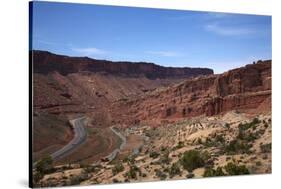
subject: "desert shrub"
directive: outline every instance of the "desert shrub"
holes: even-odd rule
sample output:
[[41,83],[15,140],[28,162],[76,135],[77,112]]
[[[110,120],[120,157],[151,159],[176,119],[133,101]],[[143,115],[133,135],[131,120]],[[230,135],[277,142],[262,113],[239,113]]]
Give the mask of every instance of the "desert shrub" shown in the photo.
[[203,139],[199,138],[198,137],[197,144],[202,144],[202,140]]
[[42,179],[44,175],[42,173],[38,172],[37,171],[34,175],[33,173],[33,183],[37,183]]
[[241,123],[238,125],[239,129],[239,130],[243,130],[243,131],[247,130],[251,128],[255,129],[257,123],[258,125],[261,121],[257,118],[254,118],[251,122],[247,123]]
[[258,133],[253,134],[255,133],[247,133],[241,130],[240,129],[237,137],[237,139],[243,140],[249,142],[251,142],[257,139],[257,137]]
[[78,176],[74,176],[70,178],[70,185],[76,185],[80,184],[80,178]]
[[115,178],[111,181],[114,183],[118,183],[121,182],[117,179]]
[[136,155],[129,155],[131,156],[127,156],[123,158],[122,162],[125,163],[127,162],[129,164],[134,164]]
[[220,142],[222,145],[225,141],[225,140],[223,136],[224,135],[219,134],[221,135],[216,135],[215,140],[216,142]]
[[261,122],[258,118],[254,118],[251,123],[255,125],[256,124],[262,123]]
[[129,171],[124,175],[130,179],[136,179],[137,177],[137,172],[140,172],[139,168],[137,166],[133,165],[131,165]]
[[100,171],[101,165],[94,165],[96,166],[92,165],[88,165],[84,167],[83,170],[84,173],[88,173],[97,172],[99,169]]
[[35,168],[38,173],[42,175],[53,172],[54,170],[52,166],[53,161],[51,157],[52,156],[46,156],[44,157],[36,163]]
[[177,149],[181,149],[180,148],[184,147],[184,142],[183,141],[179,141],[176,147]]
[[273,143],[267,143],[269,144],[264,144],[260,145],[261,152],[264,153],[270,153],[271,152],[272,144]]
[[169,164],[171,160],[169,157],[169,152],[166,152],[161,156],[159,161],[161,162],[159,163],[165,164]]
[[191,172],[195,169],[201,167],[203,167],[205,163],[203,158],[201,156],[200,152],[196,150],[185,151],[180,161],[184,168],[185,169],[190,172]]
[[115,165],[112,169],[112,174],[115,175],[118,173],[123,171],[124,169],[124,165],[123,167],[122,163],[119,163],[115,164]]
[[80,175],[72,176],[70,178],[70,185],[77,185],[86,180],[90,177],[87,176],[89,175],[85,173],[81,173]]
[[235,139],[231,141],[230,142],[229,144],[225,146],[224,151],[228,154],[246,153],[250,153],[250,148],[253,146],[240,140]]
[[216,145],[215,141],[214,141],[208,137],[207,137],[204,143],[202,144],[206,147],[211,147],[216,146]]
[[79,166],[80,168],[84,168],[88,166],[83,163],[81,162],[80,161]]
[[211,157],[210,153],[209,152],[205,150],[206,151],[202,151],[200,154],[201,159],[202,158],[204,162],[207,162]]
[[261,166],[262,165],[261,161],[257,161],[256,164],[256,166]]
[[167,175],[160,170],[159,169],[155,169],[157,170],[154,172],[156,172],[156,176],[160,178],[160,180],[165,180],[167,177]]
[[194,176],[194,174],[192,173],[188,173],[186,176],[186,178],[193,178]]
[[231,162],[224,166],[225,171],[229,174],[227,175],[239,175],[250,174],[248,169],[247,169],[245,165],[237,165]]
[[218,167],[217,169],[209,168],[205,169],[203,176],[204,177],[209,177],[220,176],[224,176],[225,174],[222,169],[222,167]]
[[157,159],[155,158],[159,157],[160,154],[157,152],[154,151],[150,153],[149,156],[154,159]]
[[167,149],[166,147],[162,146],[161,145],[160,151],[163,152]]
[[229,123],[225,123],[224,127],[228,129],[230,128],[230,124]]
[[170,178],[172,178],[176,175],[182,174],[181,173],[180,165],[177,161],[176,163],[173,163],[170,168],[169,171]]

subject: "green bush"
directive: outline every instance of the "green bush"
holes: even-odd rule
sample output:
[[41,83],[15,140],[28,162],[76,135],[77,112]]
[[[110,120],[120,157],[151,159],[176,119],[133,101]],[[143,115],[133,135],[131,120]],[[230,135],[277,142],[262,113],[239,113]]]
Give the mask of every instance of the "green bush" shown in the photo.
[[88,165],[84,167],[83,170],[84,173],[88,173],[97,172],[99,169],[100,171],[101,165],[94,165],[96,166],[92,165]]
[[205,169],[203,176],[204,177],[209,177],[220,176],[224,176],[225,174],[222,169],[221,167],[216,168],[218,169],[209,168]]
[[206,147],[212,147],[217,145],[215,141],[214,141],[208,137],[207,137],[204,143],[202,144]]
[[245,165],[237,165],[233,163],[228,163],[228,164],[224,166],[225,171],[229,174],[227,175],[239,175],[250,174],[249,170],[247,169]]
[[160,163],[165,164],[169,164],[171,160],[169,157],[169,152],[165,152],[160,158]]
[[231,141],[230,142],[229,144],[225,146],[224,151],[228,154],[246,153],[250,153],[250,148],[253,146],[240,140],[235,139]]
[[118,174],[118,173],[123,171],[124,169],[124,165],[123,167],[122,163],[117,163],[112,169],[112,174],[114,175]]
[[215,140],[216,142],[220,142],[222,145],[225,141],[225,140],[223,136],[224,135],[216,135]]
[[241,130],[239,130],[239,135],[238,133],[237,139],[243,140],[249,142],[251,142],[257,139],[257,135],[258,135],[257,133],[253,134],[254,133],[247,133]]
[[205,163],[203,158],[201,156],[200,152],[196,150],[185,151],[180,161],[184,168],[185,169],[190,172],[191,172],[195,169],[201,167],[203,167]]
[[261,161],[257,161],[256,164],[256,166],[261,166],[262,165]]
[[130,179],[136,179],[137,177],[137,172],[140,172],[139,168],[137,166],[133,165],[131,165],[129,171],[124,175]]
[[228,129],[230,128],[230,124],[229,123],[225,123],[224,127]]
[[114,183],[118,183],[121,182],[117,179],[115,178],[111,181]]
[[159,157],[160,154],[154,151],[152,152],[151,152],[149,156],[154,159],[157,159],[155,158]]
[[167,177],[167,175],[160,170],[158,169],[156,169],[156,176],[160,178],[160,180],[165,180]]
[[256,125],[257,124],[261,123],[261,122],[258,118],[254,118],[252,121],[252,124]]
[[36,171],[43,175],[49,173],[53,171],[53,167],[52,166],[53,161],[51,157],[52,156],[46,156],[44,157],[36,163],[35,167]]
[[238,124],[239,130],[245,130],[243,131],[250,129],[251,128],[255,129],[257,123],[258,125],[261,121],[257,118],[254,118],[251,122],[247,123],[240,123],[239,126]]
[[33,183],[37,183],[38,182],[42,179],[44,175],[43,175],[39,172],[35,172],[37,173],[33,174]]
[[264,153],[270,153],[271,152],[272,144],[273,143],[270,143],[266,144],[260,145],[261,152]]
[[78,176],[72,176],[70,179],[70,185],[77,185],[81,183],[80,177]]
[[170,179],[171,178],[172,178],[176,175],[182,174],[181,173],[180,165],[177,161],[177,163],[173,163],[169,170]]
[[181,149],[180,148],[184,147],[184,142],[183,141],[179,141],[176,147],[177,149]]

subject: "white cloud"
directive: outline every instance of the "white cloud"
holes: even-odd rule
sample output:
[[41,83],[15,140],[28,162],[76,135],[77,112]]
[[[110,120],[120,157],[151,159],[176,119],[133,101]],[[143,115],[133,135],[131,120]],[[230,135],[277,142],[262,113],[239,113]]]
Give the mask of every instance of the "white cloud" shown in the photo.
[[87,48],[72,48],[71,50],[80,54],[81,55],[85,56],[96,55],[102,55],[108,53],[105,51],[97,48],[91,47]]
[[36,42],[47,45],[52,45],[53,46],[57,45],[61,45],[63,44],[54,42],[43,40],[38,39]]
[[233,15],[234,14],[229,13],[217,12],[210,12],[206,14],[207,18],[210,19],[220,19],[227,18]]
[[153,55],[156,55],[166,57],[178,57],[183,55],[182,53],[171,51],[146,51],[145,53]]
[[246,35],[252,34],[256,33],[256,31],[252,29],[244,27],[230,27],[224,26],[214,23],[212,24],[207,24],[205,27],[206,30],[220,35],[229,36]]
[[249,56],[251,57],[241,59],[233,60],[228,60],[222,61],[222,60],[206,62],[204,64],[207,66],[205,67],[209,67],[213,69],[215,74],[220,74],[227,71],[245,66],[248,64],[252,64],[255,61],[269,59],[263,56]]

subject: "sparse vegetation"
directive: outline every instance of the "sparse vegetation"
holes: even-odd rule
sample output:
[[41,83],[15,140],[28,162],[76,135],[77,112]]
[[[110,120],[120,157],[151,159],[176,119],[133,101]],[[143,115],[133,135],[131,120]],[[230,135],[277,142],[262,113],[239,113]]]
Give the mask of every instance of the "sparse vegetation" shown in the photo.
[[261,166],[262,165],[261,161],[257,161],[256,164],[256,166]]
[[170,178],[172,178],[176,175],[180,175],[181,173],[180,163],[178,162],[174,163],[173,163],[170,168],[169,171]]
[[[151,132],[151,142],[143,144],[143,151],[136,155],[129,154],[123,155],[113,161],[108,163],[108,165],[115,165],[111,168],[112,174],[107,174],[108,166],[103,166],[99,167],[95,166],[80,164],[82,171],[80,175],[74,172],[71,176],[63,174],[60,181],[62,185],[72,185],[80,184],[91,177],[90,181],[97,179],[95,183],[105,183],[101,180],[94,177],[101,174],[101,178],[108,178],[112,183],[138,181],[144,180],[145,181],[155,178],[159,180],[164,180],[168,178],[191,178],[200,176],[207,177],[213,177],[229,175],[243,175],[253,173],[257,173],[267,168],[271,150],[271,143],[265,142],[268,140],[259,140],[267,130],[264,125],[268,122],[257,118],[247,123],[241,123],[237,128],[237,124],[232,122],[227,123],[225,127],[216,128],[207,132],[201,130],[205,129],[217,127],[215,124],[197,123],[191,122],[183,124],[176,123],[175,127],[160,127],[142,130],[137,128],[130,131],[133,133],[140,133]],[[68,170],[78,165],[70,165],[66,167],[55,168],[56,171]],[[34,175],[34,180],[42,182],[43,175]],[[51,185],[57,182],[55,179],[45,180]],[[256,149],[257,142],[260,149]],[[190,133],[195,135],[189,138]],[[119,132],[125,132],[121,128]],[[205,135],[200,136],[201,132]],[[184,149],[193,149],[189,150],[184,151]],[[129,166],[125,169],[124,165]]]
[[231,155],[233,154],[246,153],[250,153],[250,148],[253,146],[240,140],[235,139],[231,141],[230,142],[229,144],[225,146],[224,150],[227,154]]
[[46,156],[44,157],[36,163],[35,167],[36,171],[44,175],[45,174],[49,173],[53,171],[53,169],[52,165],[53,161],[51,157],[52,156]]
[[183,141],[179,141],[176,147],[177,149],[181,149],[180,148],[184,147],[184,142]]
[[209,177],[220,176],[224,176],[225,174],[223,171],[222,167],[217,167],[217,169],[209,168],[205,169],[203,176],[204,177]]
[[129,171],[125,173],[125,176],[129,179],[136,179],[137,177],[137,173],[139,172],[140,174],[140,171],[138,167],[134,165],[130,165],[130,167]]
[[124,171],[124,165],[123,167],[122,163],[119,163],[115,164],[115,165],[112,169],[112,174],[115,175],[119,173],[120,172]]
[[229,123],[225,123],[224,127],[228,129],[230,128],[230,124]]
[[258,118],[254,118],[251,122],[247,123],[241,123],[237,126],[240,128],[238,129],[244,131],[250,129],[251,128],[255,128],[257,124],[259,124],[261,122]]
[[160,178],[160,180],[165,180],[167,177],[168,176],[159,169],[156,169],[155,172],[156,176]]
[[199,151],[195,150],[185,151],[180,161],[184,168],[185,169],[190,172],[197,168],[202,167],[205,165],[205,162],[203,158],[201,153]]
[[225,171],[229,174],[227,175],[241,175],[250,174],[249,170],[247,169],[245,165],[237,165],[231,162],[229,163],[225,166],[224,167]]
[[264,144],[260,145],[261,152],[264,153],[270,153],[271,151],[272,146],[271,148],[272,144],[270,143],[266,144]]
[[158,158],[160,154],[154,151],[150,153],[149,156],[154,159]]
[[160,158],[159,160],[161,164],[169,164],[171,160],[169,157],[169,152],[165,152]]
[[35,172],[33,174],[33,181],[35,184],[41,180],[45,174],[48,174],[54,172],[55,170],[52,165],[53,161],[51,157],[52,156],[46,156],[44,157],[37,162],[36,161],[35,168]]

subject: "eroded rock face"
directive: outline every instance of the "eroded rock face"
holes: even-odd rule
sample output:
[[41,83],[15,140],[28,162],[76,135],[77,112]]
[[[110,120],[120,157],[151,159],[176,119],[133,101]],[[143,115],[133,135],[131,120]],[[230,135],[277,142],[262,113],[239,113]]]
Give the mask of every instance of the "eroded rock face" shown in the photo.
[[[233,110],[244,111],[252,110],[261,111],[258,107],[262,104],[264,110],[272,104],[264,102],[270,102],[271,96],[271,61],[263,61],[256,64],[247,65],[244,67],[236,69],[217,75],[203,76],[192,79],[189,79],[183,82],[161,90],[157,89],[146,95],[127,102],[121,102],[113,106],[113,110],[112,112],[120,123],[127,122],[130,124],[137,120],[141,120],[152,123],[159,124],[164,120],[172,120],[176,118],[188,117],[204,115],[209,116],[215,115]],[[119,111],[117,111],[123,115],[117,113],[114,108],[119,109]]]
[[129,77],[145,77],[150,79],[177,78],[187,78],[196,76],[200,75],[204,75],[213,74],[213,70],[208,68],[181,68],[165,67],[157,65],[152,63],[138,62],[137,63],[131,62],[114,62],[102,60],[91,59],[87,57],[71,57],[53,54],[45,51],[32,51],[33,57],[34,73],[38,73],[45,74],[56,71],[63,75],[80,72],[88,72],[95,73],[100,72],[122,76]]

